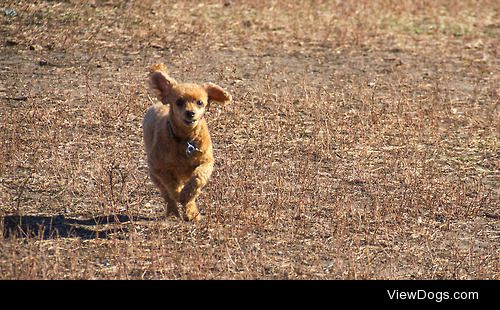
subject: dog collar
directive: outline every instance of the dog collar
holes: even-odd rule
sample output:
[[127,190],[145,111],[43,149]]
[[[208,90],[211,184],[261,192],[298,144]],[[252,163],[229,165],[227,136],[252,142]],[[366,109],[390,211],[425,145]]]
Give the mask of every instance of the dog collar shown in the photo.
[[189,157],[193,156],[195,152],[201,152],[201,151],[197,146],[194,140],[183,140],[175,134],[172,126],[169,120],[167,120],[167,130],[168,132],[170,137],[174,139],[177,143],[185,144],[186,147],[185,152],[186,156]]

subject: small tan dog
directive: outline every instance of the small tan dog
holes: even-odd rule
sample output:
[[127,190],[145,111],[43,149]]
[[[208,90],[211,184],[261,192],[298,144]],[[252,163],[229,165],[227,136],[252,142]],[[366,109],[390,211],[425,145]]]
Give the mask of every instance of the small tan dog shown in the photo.
[[231,95],[219,86],[212,83],[208,83],[201,85],[189,83],[179,83],[169,76],[165,64],[155,64],[150,68],[149,83],[160,102],[150,107],[146,113],[143,124],[143,135],[150,177],[153,182],[159,189],[166,203],[167,215],[181,216],[178,210],[177,203],[182,204],[185,208],[185,218],[190,221],[200,221],[201,216],[196,206],[195,201],[201,190],[207,183],[213,171],[214,160],[212,144],[204,114],[212,101],[217,101],[222,103],[231,101]]

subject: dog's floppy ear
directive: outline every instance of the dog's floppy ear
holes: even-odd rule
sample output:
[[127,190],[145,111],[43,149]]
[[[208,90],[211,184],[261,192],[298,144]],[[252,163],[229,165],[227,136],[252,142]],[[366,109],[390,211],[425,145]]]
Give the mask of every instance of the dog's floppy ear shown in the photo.
[[208,95],[209,102],[214,101],[216,101],[222,103],[230,102],[232,100],[232,96],[226,91],[221,87],[213,83],[205,83],[203,86],[206,91]]
[[157,97],[163,104],[167,104],[167,97],[170,93],[172,88],[177,82],[172,78],[168,74],[166,66],[162,63],[158,63],[160,64],[155,64],[150,67],[149,82],[150,87],[154,92]]

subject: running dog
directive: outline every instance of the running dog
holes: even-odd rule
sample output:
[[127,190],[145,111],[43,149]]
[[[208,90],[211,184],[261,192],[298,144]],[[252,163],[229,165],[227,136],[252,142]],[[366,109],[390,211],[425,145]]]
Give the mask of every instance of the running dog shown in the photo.
[[[146,112],[143,123],[143,137],[150,177],[152,181],[159,189],[166,203],[167,216],[172,214],[188,221],[199,221],[201,217],[195,202],[202,189],[207,183],[212,173],[214,166],[213,148],[207,124],[204,116],[205,112],[213,101],[223,103],[232,101],[231,95],[218,85],[211,83],[201,85],[190,83],[179,83],[168,75],[166,66],[161,63],[151,66],[149,76],[149,85],[160,102],[153,105]],[[177,203],[181,204],[184,208],[184,212],[180,213]]]

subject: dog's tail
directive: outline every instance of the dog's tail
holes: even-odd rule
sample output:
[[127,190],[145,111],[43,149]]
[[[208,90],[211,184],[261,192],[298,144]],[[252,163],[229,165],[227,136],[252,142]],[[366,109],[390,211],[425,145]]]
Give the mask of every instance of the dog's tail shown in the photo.
[[168,70],[165,64],[163,63],[158,63],[150,66],[149,71],[150,73],[159,72],[165,74],[163,75],[168,75]]

